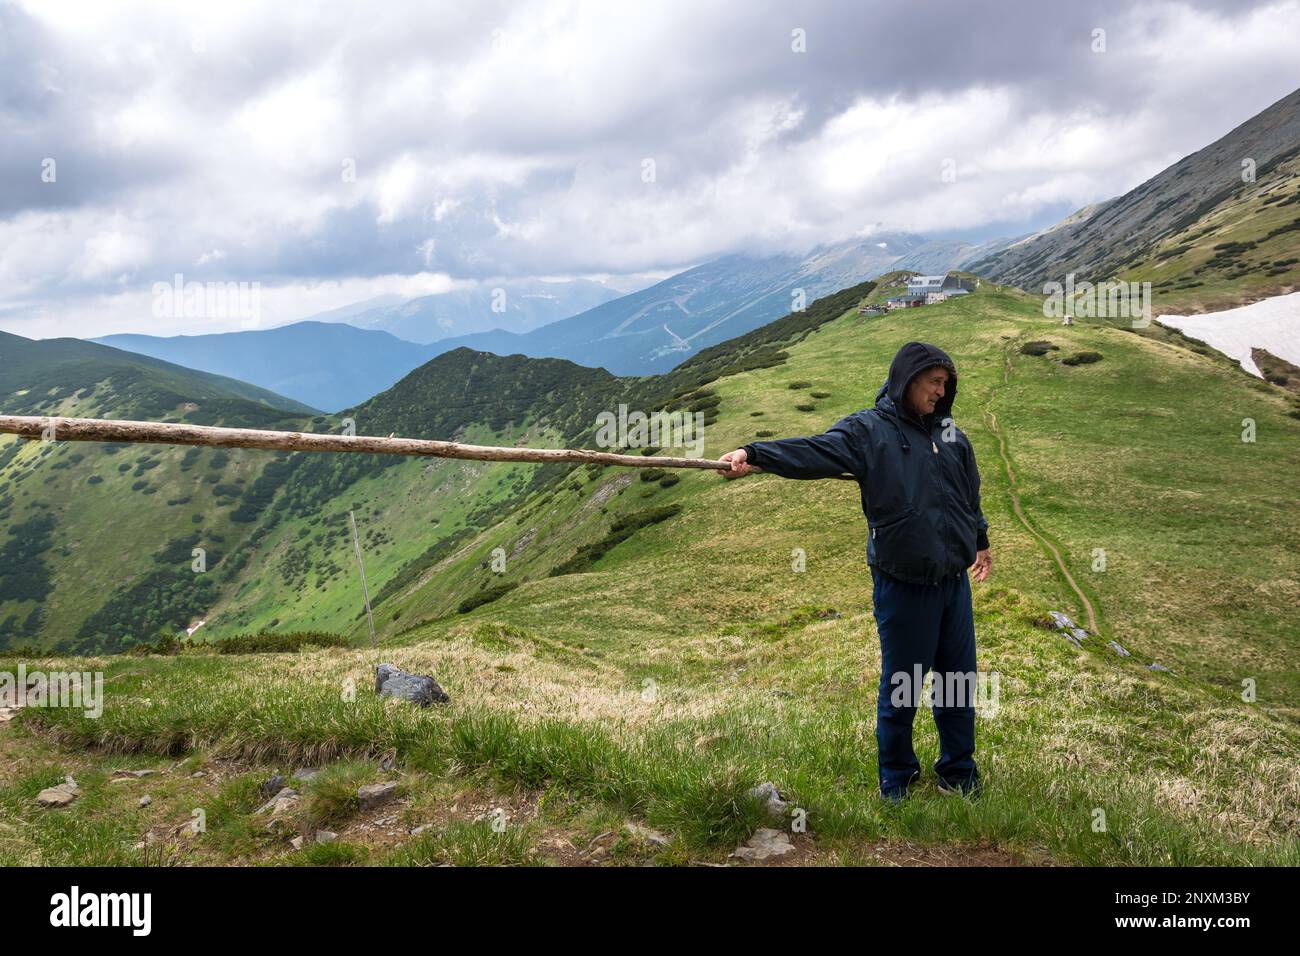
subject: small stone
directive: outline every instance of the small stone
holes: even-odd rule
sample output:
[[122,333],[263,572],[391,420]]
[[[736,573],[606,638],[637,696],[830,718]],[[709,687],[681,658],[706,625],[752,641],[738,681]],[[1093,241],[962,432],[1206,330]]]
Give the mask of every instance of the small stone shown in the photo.
[[793,851],[794,847],[785,831],[768,828],[758,828],[747,843],[737,848],[731,855],[734,858],[755,861],[761,861]]
[[1075,626],[1073,622],[1069,617],[1058,611],[1050,611],[1049,614],[1058,628],[1065,630],[1073,629]]
[[294,850],[300,850],[303,846],[304,842],[304,838],[301,836],[293,838],[290,843]]
[[315,835],[315,842],[320,845],[330,844],[336,841],[338,836],[335,832],[324,830],[318,830]]
[[431,829],[433,825],[429,824],[423,824],[416,827],[410,831],[411,835],[417,836]]
[[140,798],[139,803],[140,808],[151,806],[152,800],[150,795],[146,794]]
[[1108,642],[1107,646],[1114,650],[1120,657],[1131,657],[1130,653],[1115,641]]
[[773,822],[778,822],[785,819],[788,808],[787,802],[783,800],[775,785],[770,782],[766,782],[753,788],[747,792],[747,796],[761,802],[765,805],[769,819]]
[[202,778],[207,775],[205,771],[201,770],[198,770],[191,774],[191,778]]
[[283,776],[277,774],[265,781],[260,785],[259,792],[260,797],[264,800],[268,800],[285,788],[287,781]]
[[140,770],[119,769],[114,771],[110,779],[112,781],[116,781],[134,779],[139,779],[154,775],[158,772],[150,769]]
[[299,793],[292,788],[284,787],[275,796],[256,811],[257,814],[271,813],[273,815],[278,816],[291,811],[295,808],[299,800]]
[[1152,670],[1166,672],[1170,672],[1168,668],[1158,663],[1154,662],[1148,666]]
[[318,775],[320,771],[318,768],[299,768],[293,772],[292,777],[295,781],[308,782]]
[[62,807],[71,804],[79,794],[79,789],[74,785],[70,787],[65,783],[41,791],[36,798],[38,804],[45,807]]
[[365,785],[359,788],[357,793],[362,811],[373,809],[396,797],[397,785],[390,782]]
[[625,823],[624,829],[629,833],[649,843],[662,846],[670,843],[669,838],[661,832],[634,822]]

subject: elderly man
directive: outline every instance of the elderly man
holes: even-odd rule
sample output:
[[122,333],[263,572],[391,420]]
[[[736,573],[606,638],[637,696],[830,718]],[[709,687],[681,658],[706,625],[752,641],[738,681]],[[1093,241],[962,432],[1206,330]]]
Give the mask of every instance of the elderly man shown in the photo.
[[849,474],[859,482],[863,510],[869,525],[867,560],[872,572],[874,614],[881,644],[882,669],[877,700],[878,771],[881,797],[901,801],[922,771],[912,745],[912,729],[924,672],[934,669],[934,713],[942,750],[934,768],[943,793],[974,795],[982,788],[974,757],[976,654],[969,567],[978,583],[986,579],[992,566],[986,522],[980,507],[980,480],[971,443],[949,417],[957,389],[957,369],[947,354],[933,344],[909,342],[898,351],[872,408],[854,412],[818,436],[752,443],[721,457],[730,467],[718,472],[729,480],[762,471],[793,479],[817,479]]

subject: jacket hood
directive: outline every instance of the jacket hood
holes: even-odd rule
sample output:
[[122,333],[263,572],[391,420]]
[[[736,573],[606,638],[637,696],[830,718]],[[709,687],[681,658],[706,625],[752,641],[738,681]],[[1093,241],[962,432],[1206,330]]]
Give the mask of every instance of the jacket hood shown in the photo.
[[[932,367],[941,366],[948,370],[950,378],[945,387],[945,394],[936,405],[932,421],[940,421],[949,416],[957,391],[957,372],[955,364],[943,350],[929,343],[912,341],[905,344],[898,350],[891,364],[887,379],[878,392],[876,398],[876,408],[894,420],[897,429],[897,418],[904,416],[917,423],[921,421],[915,412],[905,404],[906,390],[916,375]],[[900,428],[899,433],[904,450],[909,450],[910,446]]]

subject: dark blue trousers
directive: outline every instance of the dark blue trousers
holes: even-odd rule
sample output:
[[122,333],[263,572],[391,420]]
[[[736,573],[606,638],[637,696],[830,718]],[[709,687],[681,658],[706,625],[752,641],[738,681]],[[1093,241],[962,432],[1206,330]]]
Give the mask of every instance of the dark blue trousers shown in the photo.
[[[936,586],[916,585],[896,579],[872,567],[874,613],[881,644],[882,671],[877,704],[877,733],[879,782],[882,793],[898,791],[918,779],[921,769],[911,741],[916,708],[921,702],[920,682],[927,671],[934,670],[934,684],[941,690],[953,686],[953,681],[944,675],[969,675],[969,687],[975,686],[976,650],[970,582],[965,569],[948,577]],[[948,694],[946,699],[931,706],[940,742],[940,757],[933,768],[938,776],[954,783],[979,777],[974,759],[975,741],[975,700],[971,694]]]

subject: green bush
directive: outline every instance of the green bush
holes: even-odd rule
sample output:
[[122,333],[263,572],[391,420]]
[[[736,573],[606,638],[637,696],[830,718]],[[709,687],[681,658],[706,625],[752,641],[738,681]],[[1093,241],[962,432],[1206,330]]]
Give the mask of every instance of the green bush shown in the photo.
[[181,651],[183,644],[176,635],[164,633],[159,635],[157,640],[152,644],[145,642],[138,643],[127,652],[130,656],[148,656],[153,655],[174,656]]
[[497,600],[517,587],[519,582],[513,582],[485,589],[462,601],[458,607],[458,613],[466,613],[480,606]]
[[348,647],[346,637],[329,632],[299,631],[298,632],[276,633],[265,632],[239,635],[218,642],[214,645],[218,652],[224,654],[269,653],[288,653],[295,652],[306,646],[325,647]]
[[1047,341],[1041,340],[1037,340],[1024,343],[1019,350],[1022,354],[1034,356],[1040,356],[1045,354],[1050,350],[1059,350],[1059,346]]
[[1083,351],[1062,359],[1062,364],[1074,366],[1077,365],[1094,363],[1102,359],[1101,354],[1094,351]]
[[657,468],[642,469],[639,473],[640,481],[648,482],[657,481],[665,475],[665,470]]

